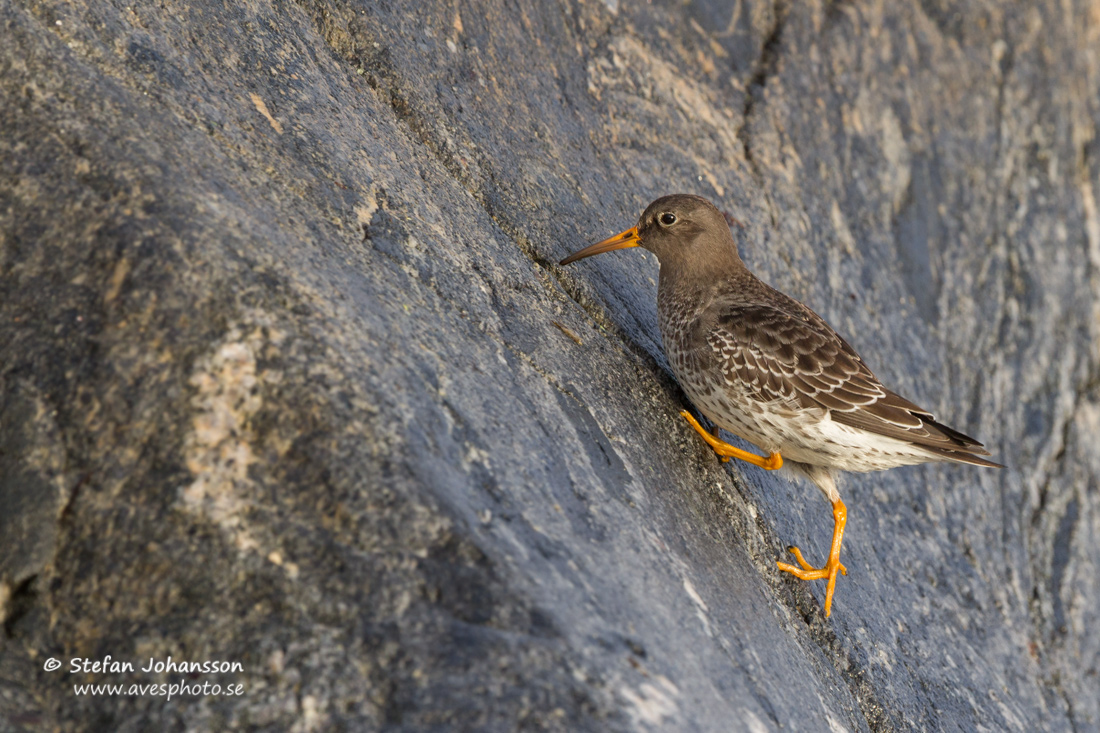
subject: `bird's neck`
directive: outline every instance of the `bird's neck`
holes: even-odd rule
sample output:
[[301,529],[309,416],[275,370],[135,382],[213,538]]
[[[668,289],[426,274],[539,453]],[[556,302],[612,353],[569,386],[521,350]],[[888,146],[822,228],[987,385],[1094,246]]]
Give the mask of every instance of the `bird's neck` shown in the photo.
[[736,289],[737,284],[742,282],[747,285],[756,279],[742,262],[735,250],[730,251],[717,250],[705,257],[695,257],[690,260],[680,261],[661,262],[658,293],[659,300],[674,298],[681,301],[706,301],[710,299],[716,287],[721,286],[723,290],[728,291],[731,285]]
[[694,273],[662,264],[658,288],[658,311],[659,323],[666,351],[690,336],[694,324],[699,323],[698,318],[718,299],[729,299],[730,296],[753,290],[755,278],[738,259],[737,266],[711,268],[705,273]]

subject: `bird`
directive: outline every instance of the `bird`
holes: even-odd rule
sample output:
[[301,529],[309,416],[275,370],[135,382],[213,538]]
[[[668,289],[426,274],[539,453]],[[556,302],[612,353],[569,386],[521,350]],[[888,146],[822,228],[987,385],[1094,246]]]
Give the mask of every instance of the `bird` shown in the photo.
[[[885,387],[852,346],[810,308],[761,281],[744,265],[725,215],[705,198],[689,194],[674,194],[652,201],[634,227],[566,256],[559,265],[619,249],[641,247],[656,255],[659,265],[657,311],[663,346],[673,374],[691,403],[716,428],[712,434],[688,410],[679,413],[724,462],[734,457],[767,470],[785,468],[815,484],[832,505],[834,526],[828,558],[820,568],[810,564],[795,545],[787,548],[798,566],[778,560],[778,569],[804,581],[827,580],[824,613],[829,618],[838,574],[848,575],[840,557],[848,510],[837,488],[838,472],[867,472],[929,462],[950,462],[998,468],[980,442],[936,420],[933,414]],[[767,455],[757,455],[721,440],[717,427],[743,439]]]

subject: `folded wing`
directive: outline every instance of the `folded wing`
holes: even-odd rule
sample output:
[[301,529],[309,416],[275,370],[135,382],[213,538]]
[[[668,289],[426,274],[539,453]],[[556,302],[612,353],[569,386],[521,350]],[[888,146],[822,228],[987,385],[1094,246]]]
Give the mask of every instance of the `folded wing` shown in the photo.
[[739,383],[752,399],[784,405],[793,410],[824,408],[837,423],[915,444],[945,459],[985,466],[1000,465],[977,457],[990,455],[978,441],[936,421],[932,414],[884,387],[852,347],[815,313],[796,301],[790,300],[788,309],[764,304],[733,304],[719,310],[714,320],[705,327],[705,338],[727,379]]

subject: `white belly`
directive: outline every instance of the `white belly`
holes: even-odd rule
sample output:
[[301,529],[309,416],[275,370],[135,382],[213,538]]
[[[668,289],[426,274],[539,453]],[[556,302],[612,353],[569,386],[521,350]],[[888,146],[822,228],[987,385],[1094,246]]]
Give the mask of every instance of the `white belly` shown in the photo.
[[826,409],[793,411],[779,404],[769,404],[737,399],[729,390],[709,389],[694,389],[681,382],[692,401],[709,420],[723,429],[748,441],[765,453],[778,452],[786,459],[808,464],[855,472],[873,471],[939,460],[935,455],[904,441],[872,433],[835,422]]

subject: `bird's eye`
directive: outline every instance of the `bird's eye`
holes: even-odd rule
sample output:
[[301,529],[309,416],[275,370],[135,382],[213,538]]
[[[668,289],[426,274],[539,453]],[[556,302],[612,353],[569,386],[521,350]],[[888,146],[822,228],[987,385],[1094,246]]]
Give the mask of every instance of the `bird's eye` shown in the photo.
[[677,217],[671,213],[663,213],[659,218],[660,223],[665,226],[671,226],[677,221]]

